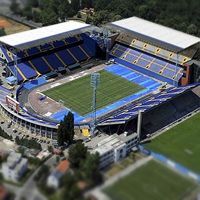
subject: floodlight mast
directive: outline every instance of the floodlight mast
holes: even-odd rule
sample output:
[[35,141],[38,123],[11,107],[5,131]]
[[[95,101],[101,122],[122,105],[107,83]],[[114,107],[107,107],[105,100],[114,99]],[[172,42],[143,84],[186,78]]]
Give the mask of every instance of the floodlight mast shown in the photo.
[[93,110],[92,115],[91,130],[92,135],[93,135],[96,127],[96,105],[97,93],[97,89],[99,85],[100,81],[100,74],[98,73],[94,73],[92,74],[91,75],[91,86],[93,90],[92,103],[92,112]]

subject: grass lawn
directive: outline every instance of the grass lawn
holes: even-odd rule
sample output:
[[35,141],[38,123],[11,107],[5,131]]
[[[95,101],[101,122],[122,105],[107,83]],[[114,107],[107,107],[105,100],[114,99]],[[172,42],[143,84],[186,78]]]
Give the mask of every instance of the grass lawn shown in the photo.
[[[92,90],[90,84],[90,75],[83,77],[70,82],[51,89],[44,92],[45,95],[57,101],[61,100],[64,101],[64,105],[74,111],[82,115],[84,115],[91,112]],[[123,98],[133,94],[143,89],[144,88],[127,80],[119,76],[110,73],[104,70],[100,71],[101,78],[100,76],[100,84],[97,91],[97,109],[101,108]]]
[[151,160],[145,165],[136,170],[126,177],[117,182],[113,185],[108,187],[103,191],[113,200],[170,200],[174,200],[183,199],[183,197],[190,195],[193,190],[197,187],[196,183],[195,183],[190,180],[185,178],[155,161]]
[[149,143],[145,145],[146,147],[147,148],[159,153],[163,154],[185,166],[190,169],[198,173],[200,173],[200,113],[199,113],[194,116],[190,118],[178,125],[167,131],[160,136],[156,138]]

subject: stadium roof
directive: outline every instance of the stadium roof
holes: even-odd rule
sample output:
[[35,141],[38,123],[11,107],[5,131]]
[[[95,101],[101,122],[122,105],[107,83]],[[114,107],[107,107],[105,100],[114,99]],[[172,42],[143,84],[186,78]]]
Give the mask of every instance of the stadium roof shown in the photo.
[[181,32],[168,27],[163,26],[143,19],[136,17],[132,17],[130,18],[124,19],[111,23],[111,25],[121,28],[122,28],[144,37],[145,38],[147,38],[153,42],[157,43],[158,41],[172,46],[177,50],[182,50],[187,48],[195,44],[200,42],[200,38]]
[[66,22],[57,24],[40,28],[35,29],[18,33],[1,37],[0,38],[0,42],[8,45],[13,47],[22,49],[30,47],[34,45],[40,45],[38,44],[49,42],[53,40],[60,39],[66,36],[66,34],[72,33],[76,31],[80,31],[80,29],[86,28],[90,26],[90,25],[83,23],[75,21],[68,21]]

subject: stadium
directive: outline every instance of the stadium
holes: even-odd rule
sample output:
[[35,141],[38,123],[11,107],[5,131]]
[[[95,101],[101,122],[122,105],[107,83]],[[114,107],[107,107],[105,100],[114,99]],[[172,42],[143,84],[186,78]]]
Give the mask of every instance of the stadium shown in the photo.
[[[107,134],[130,132],[137,132],[138,114],[140,110],[142,116],[140,132],[142,140],[183,117],[199,110],[200,103],[199,99],[200,91],[198,83],[199,77],[199,69],[198,65],[200,38],[195,37],[136,17],[134,17],[107,24],[103,29],[75,21],[70,21],[6,36],[0,37],[0,47],[1,79],[3,83],[0,87],[0,110],[5,118],[12,121],[16,126],[34,135],[39,135],[50,140],[57,138],[57,129],[60,122],[69,111],[73,112],[76,126],[82,131],[83,135],[88,136],[95,121],[96,129]],[[91,76],[98,75],[97,85],[92,85]],[[95,89],[95,100],[93,93]]]

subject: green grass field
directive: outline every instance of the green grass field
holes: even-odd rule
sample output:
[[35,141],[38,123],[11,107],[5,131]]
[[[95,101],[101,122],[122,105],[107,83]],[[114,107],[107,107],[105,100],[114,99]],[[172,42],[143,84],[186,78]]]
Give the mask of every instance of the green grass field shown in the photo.
[[113,185],[105,189],[104,192],[113,200],[175,200],[182,199],[187,196],[190,195],[193,190],[197,187],[196,183],[195,183],[190,180],[185,178],[155,161],[151,160],[145,165],[139,168],[126,177],[117,182]]
[[178,125],[167,131],[160,136],[151,141],[151,143],[146,144],[146,148],[150,149],[156,152],[163,154],[176,161],[194,171],[198,173],[200,173],[200,113],[199,113],[194,116],[190,118]]
[[[86,76],[78,79],[51,89],[44,92],[45,95],[48,96],[56,101],[63,100],[65,106],[82,115],[84,115],[91,112],[92,90],[90,84],[90,75]],[[144,88],[116,75],[115,75],[103,70],[99,72],[101,76],[100,79],[100,84],[97,91],[97,109],[101,108],[123,98],[133,94],[143,89]]]

